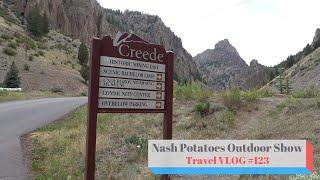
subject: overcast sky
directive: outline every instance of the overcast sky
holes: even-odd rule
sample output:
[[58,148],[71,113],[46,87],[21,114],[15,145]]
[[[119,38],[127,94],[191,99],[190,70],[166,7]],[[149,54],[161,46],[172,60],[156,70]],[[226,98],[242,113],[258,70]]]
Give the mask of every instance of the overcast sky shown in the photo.
[[320,0],[98,0],[103,7],[111,9],[130,10],[140,11],[145,13],[160,16],[163,21],[177,36],[181,38],[185,49],[194,56],[207,49],[213,49],[215,44],[220,40],[225,39],[229,39],[230,43],[236,48],[243,59],[248,63],[253,59],[257,59],[261,63],[265,65],[274,65],[285,59],[290,54],[294,54],[303,48],[307,43],[311,43],[315,32],[316,28],[320,28]]

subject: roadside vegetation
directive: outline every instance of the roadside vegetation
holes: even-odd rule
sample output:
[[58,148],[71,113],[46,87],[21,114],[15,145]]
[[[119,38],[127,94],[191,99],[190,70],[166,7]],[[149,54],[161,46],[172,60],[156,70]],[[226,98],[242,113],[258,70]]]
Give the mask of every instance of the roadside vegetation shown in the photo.
[[[289,96],[274,101],[273,92],[255,89],[248,91],[241,91],[236,89],[221,93],[214,93],[199,83],[180,85],[175,84],[174,90],[173,139],[212,139],[219,138],[221,134],[231,132],[238,128],[238,121],[246,121],[248,117],[259,113],[260,109],[265,112],[258,116],[250,127],[238,130],[234,139],[282,139],[286,138],[293,139],[309,139],[314,142],[316,153],[320,151],[316,139],[319,135],[320,124],[316,121],[319,116],[320,100],[315,98],[305,99],[296,98]],[[97,169],[96,173],[97,179],[155,179],[160,178],[151,174],[147,167],[147,139],[162,139],[162,114],[102,114],[98,116],[97,139]],[[65,118],[40,129],[27,137],[33,145],[31,151],[32,167],[37,179],[83,179],[84,167],[87,107],[82,106]],[[315,157],[317,167],[319,167],[319,158]],[[242,178],[253,179],[249,176],[240,176]],[[269,104],[263,104],[266,100],[272,102]],[[260,98],[267,98],[265,101]]]

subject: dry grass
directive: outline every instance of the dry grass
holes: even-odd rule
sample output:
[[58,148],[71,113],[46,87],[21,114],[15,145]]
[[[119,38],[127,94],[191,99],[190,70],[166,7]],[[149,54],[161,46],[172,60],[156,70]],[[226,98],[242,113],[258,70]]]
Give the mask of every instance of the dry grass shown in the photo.
[[[97,165],[97,169],[96,173],[97,179],[156,179],[160,176],[153,176],[147,168],[147,148],[145,143],[149,139],[162,139],[162,121],[163,115],[159,114],[105,114],[99,116],[98,120],[97,151],[96,159]],[[83,106],[62,121],[58,121],[38,130],[30,136],[33,143],[32,157],[33,161],[32,167],[34,172],[38,174],[37,179],[46,179],[50,178],[57,179],[83,179],[84,168],[86,121],[86,112],[87,108]],[[234,114],[226,109],[202,118],[195,112],[193,112],[193,107],[185,104],[185,101],[176,101],[174,105],[174,131],[173,133],[174,139],[214,139],[219,133],[233,127]]]
[[[97,165],[96,175],[97,179],[158,179],[159,177],[151,174],[147,167],[147,148],[145,142],[149,139],[162,139],[162,114],[104,114],[99,116],[98,121],[97,150],[96,161]],[[31,135],[31,139],[33,143],[32,156],[33,162],[32,167],[38,179],[83,179],[85,150],[86,118],[86,112],[87,108],[83,106],[73,113],[61,121],[58,121],[38,130]],[[320,134],[319,113],[319,108],[317,104],[320,100],[314,99],[303,99],[303,100],[291,98],[279,103],[264,113],[258,118],[247,128],[243,128],[234,135],[239,139],[308,139],[312,140],[316,152],[320,151],[318,139]],[[235,113],[226,109],[222,109],[208,116],[202,117],[192,109],[196,101],[184,101],[177,100],[174,102],[173,139],[214,139],[236,127],[235,122]],[[240,108],[241,112],[237,113],[237,119],[241,119],[244,114],[250,115],[250,111]],[[315,167],[319,173],[319,157],[317,153],[315,155]],[[243,179],[251,179],[256,177],[246,176],[236,176]],[[273,178],[279,177],[259,176],[260,179]],[[257,109],[253,112],[255,113],[261,109]]]

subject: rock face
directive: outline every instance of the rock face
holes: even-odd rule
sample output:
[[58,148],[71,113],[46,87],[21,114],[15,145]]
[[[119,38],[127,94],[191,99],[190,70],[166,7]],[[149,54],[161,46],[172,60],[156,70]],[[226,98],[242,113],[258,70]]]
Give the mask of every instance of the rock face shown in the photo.
[[252,60],[249,67],[245,62],[240,56],[236,49],[231,45],[227,39],[220,41],[216,44],[214,49],[209,49],[198,55],[193,58],[196,63],[202,79],[206,84],[215,90],[224,90],[232,88],[249,89],[255,87],[260,87],[269,82],[272,72],[271,68],[266,67],[260,64],[259,64],[257,60]]
[[[152,43],[163,44],[167,50],[173,50],[176,54],[175,68],[174,71],[176,80],[191,80],[197,78],[198,72],[195,64],[192,60],[192,56],[183,48],[181,40],[166,26],[158,16],[149,15],[138,12],[124,11],[126,12],[115,11],[103,8],[98,4],[96,0],[31,0],[33,1],[28,1],[27,12],[32,8],[37,7],[47,15],[51,27],[60,31],[69,36],[80,39],[90,45],[90,39],[95,36],[100,36],[110,35],[114,37],[118,31],[131,33],[135,33],[144,39]],[[19,7],[23,6],[20,2]]]
[[250,65],[246,72],[241,75],[240,78],[236,79],[236,81],[241,82],[241,87],[244,89],[258,88],[263,86],[267,83],[274,78],[275,71],[273,68],[269,67],[267,67],[258,63],[258,60],[253,59],[250,63]]
[[315,35],[313,39],[312,46],[316,48],[320,46],[320,31],[319,27],[316,31]]
[[201,73],[201,77],[204,82],[209,86],[216,90],[223,90],[231,88],[238,85],[232,84],[236,78],[238,76],[243,73],[248,69],[248,65],[245,62],[240,56],[236,49],[231,45],[227,39],[220,41],[216,44],[214,49],[209,49],[198,55],[194,57],[194,61],[195,61],[198,67],[199,72]]

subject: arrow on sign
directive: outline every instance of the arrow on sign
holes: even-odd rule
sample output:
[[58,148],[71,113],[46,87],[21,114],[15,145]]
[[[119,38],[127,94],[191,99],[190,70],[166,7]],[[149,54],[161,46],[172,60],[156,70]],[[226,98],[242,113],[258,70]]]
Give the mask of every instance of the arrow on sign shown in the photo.
[[157,74],[156,80],[157,79],[159,81],[163,80],[162,79],[162,74]]
[[162,92],[157,92],[156,95],[156,99],[161,99],[162,97]]
[[157,83],[156,85],[156,89],[159,90],[163,89],[162,88],[162,83]]
[[157,101],[159,102],[156,102],[156,107],[157,109],[161,109],[161,102]]

